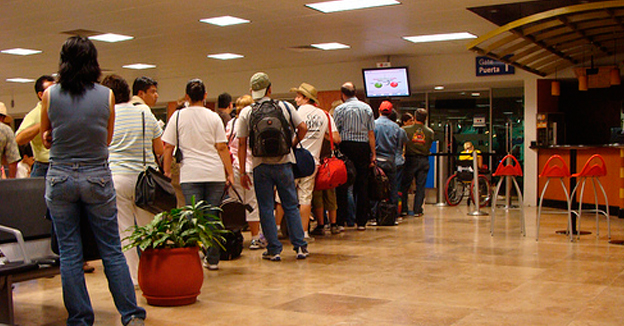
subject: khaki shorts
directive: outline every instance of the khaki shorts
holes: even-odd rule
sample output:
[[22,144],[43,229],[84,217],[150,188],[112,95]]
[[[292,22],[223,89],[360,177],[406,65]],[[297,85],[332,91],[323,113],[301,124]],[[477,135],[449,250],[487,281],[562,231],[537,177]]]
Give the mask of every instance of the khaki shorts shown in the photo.
[[314,191],[313,194],[312,204],[313,208],[323,207],[324,210],[331,211],[337,210],[337,202],[336,198],[335,189],[328,189],[326,190]]

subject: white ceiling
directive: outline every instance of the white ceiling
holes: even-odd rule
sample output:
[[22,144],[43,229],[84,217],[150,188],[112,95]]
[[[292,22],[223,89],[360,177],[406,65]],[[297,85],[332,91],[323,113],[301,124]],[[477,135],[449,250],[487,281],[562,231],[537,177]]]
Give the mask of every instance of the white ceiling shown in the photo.
[[[466,41],[458,41],[416,44],[405,41],[400,37],[405,36],[466,31],[480,36],[498,27],[469,11],[467,7],[519,2],[515,0],[401,0],[402,5],[328,14],[324,14],[305,7],[304,3],[319,1],[289,0],[181,0],[140,0],[132,1],[110,0],[0,0],[0,50],[19,47],[42,50],[42,54],[22,57],[0,53],[0,97],[13,93],[32,92],[32,84],[23,85],[5,82],[6,78],[21,77],[36,79],[43,74],[51,74],[57,70],[59,49],[68,35],[61,32],[80,29],[134,36],[133,40],[116,43],[95,42],[99,52],[100,64],[107,74],[114,72],[130,79],[143,74],[160,79],[191,78],[205,71],[225,75],[231,73],[289,67],[313,66],[320,64],[369,60],[374,57],[413,56],[466,53]],[[251,20],[250,24],[221,27],[200,23],[198,19],[229,15]],[[294,51],[287,48],[326,42],[340,42],[350,45],[351,49],[332,51]],[[208,59],[207,54],[230,52],[245,55],[243,59],[225,61]],[[122,65],[138,63],[156,64],[157,68],[139,72],[122,69]]]

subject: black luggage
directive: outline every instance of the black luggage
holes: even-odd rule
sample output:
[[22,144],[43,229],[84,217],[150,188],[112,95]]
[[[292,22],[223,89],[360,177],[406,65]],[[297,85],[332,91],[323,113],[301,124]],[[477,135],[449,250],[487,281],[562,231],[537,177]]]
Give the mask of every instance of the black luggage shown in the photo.
[[386,200],[383,200],[378,203],[376,211],[376,218],[378,226],[395,226],[398,213],[397,206],[393,204]]

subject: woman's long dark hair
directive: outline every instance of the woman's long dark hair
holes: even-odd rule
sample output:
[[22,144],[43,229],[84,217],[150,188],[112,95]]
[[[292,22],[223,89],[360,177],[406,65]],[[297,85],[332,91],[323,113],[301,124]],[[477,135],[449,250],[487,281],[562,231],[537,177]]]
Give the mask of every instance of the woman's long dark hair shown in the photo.
[[63,45],[60,53],[59,76],[59,83],[62,89],[69,92],[74,95],[80,95],[84,93],[87,88],[93,87],[93,84],[97,83],[101,75],[101,71],[97,59],[97,50],[92,42],[88,38],[79,36],[74,36],[67,39]]

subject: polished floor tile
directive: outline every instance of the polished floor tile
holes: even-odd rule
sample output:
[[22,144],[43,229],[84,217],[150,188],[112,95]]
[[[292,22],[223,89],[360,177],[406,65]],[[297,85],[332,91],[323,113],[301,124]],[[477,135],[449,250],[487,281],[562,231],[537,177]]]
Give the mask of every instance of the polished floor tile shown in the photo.
[[[490,216],[469,216],[467,206],[439,207],[427,205],[424,217],[409,217],[396,227],[368,227],[364,233],[348,228],[343,234],[320,236],[309,245],[310,255],[307,260],[297,260],[291,246],[285,241],[281,263],[261,260],[261,251],[244,250],[240,259],[220,262],[218,272],[205,271],[204,286],[196,304],[179,307],[149,307],[138,289],[139,303],[148,310],[147,326],[168,325],[259,325],[335,325],[343,326],[376,325],[449,325],[456,326],[479,325],[513,325],[612,326],[624,324],[624,315],[621,308],[624,304],[624,246],[608,244],[605,220],[600,223],[600,236],[596,238],[593,220],[585,218],[583,229],[593,232],[574,242],[554,232],[566,228],[566,215],[547,213],[541,219],[539,242],[535,240],[536,224],[536,208],[525,208],[527,237],[520,235],[520,209],[497,210],[494,236],[490,235]],[[14,290],[15,314],[18,325],[64,326],[66,314],[62,301],[60,277],[19,283]],[[96,316],[96,325],[121,325],[109,292],[101,263],[95,262],[96,272],[86,276]],[[612,239],[624,239],[624,220],[612,217]]]

